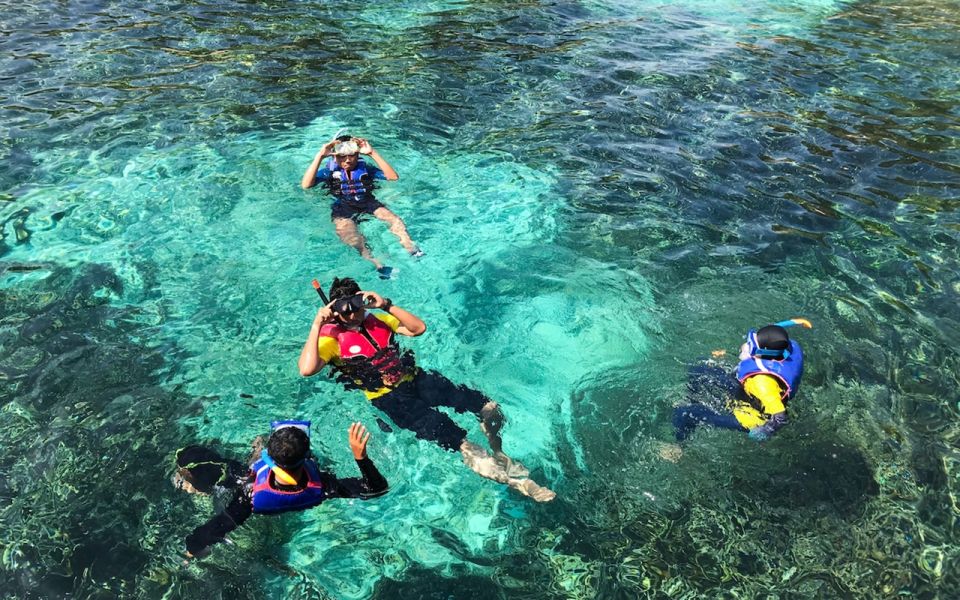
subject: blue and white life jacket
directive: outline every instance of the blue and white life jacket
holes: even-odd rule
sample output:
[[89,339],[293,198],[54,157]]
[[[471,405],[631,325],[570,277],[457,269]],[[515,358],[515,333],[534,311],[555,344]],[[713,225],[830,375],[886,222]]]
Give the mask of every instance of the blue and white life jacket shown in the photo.
[[375,187],[373,174],[363,160],[358,160],[354,169],[349,174],[331,157],[327,163],[326,167],[331,173],[330,179],[326,182],[329,192],[338,199],[354,202],[362,202],[373,198],[373,191]]
[[784,358],[777,359],[758,355],[762,350],[757,343],[756,330],[751,329],[746,337],[750,357],[741,361],[738,366],[737,377],[741,384],[753,375],[766,374],[774,377],[781,383],[782,399],[788,399],[793,397],[799,388],[803,367],[804,358],[802,350],[799,344],[791,339]]

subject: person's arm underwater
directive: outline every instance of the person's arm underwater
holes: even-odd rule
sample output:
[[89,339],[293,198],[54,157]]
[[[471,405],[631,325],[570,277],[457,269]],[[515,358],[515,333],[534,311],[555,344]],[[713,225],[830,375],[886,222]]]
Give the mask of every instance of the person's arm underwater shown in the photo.
[[321,473],[325,498],[359,498],[364,500],[380,496],[386,493],[388,489],[388,484],[366,453],[366,448],[370,435],[362,424],[358,422],[352,424],[349,429],[349,443],[353,454],[361,473],[361,478],[353,478],[339,479],[331,473]]
[[392,181],[398,180],[399,176],[393,168],[372,146],[366,139],[360,138],[354,138],[354,141],[358,144],[360,153],[370,156],[383,173],[386,179]]
[[749,378],[744,383],[744,391],[760,403],[763,415],[769,415],[764,423],[750,429],[749,437],[757,441],[763,441],[768,439],[778,430],[787,423],[786,407],[783,401],[779,384],[774,378],[768,375],[760,374]]
[[400,324],[396,331],[400,334],[409,337],[416,337],[422,335],[426,330],[426,325],[419,317],[393,304],[389,299],[385,299],[375,292],[365,291],[361,291],[367,307],[383,310],[397,319]]
[[243,486],[238,489],[230,503],[222,512],[211,519],[203,525],[196,528],[186,539],[186,550],[188,558],[199,558],[209,554],[211,545],[225,541],[226,535],[243,524],[252,513],[252,505],[248,486]]
[[320,357],[318,345],[320,331],[323,325],[333,319],[333,312],[329,306],[323,306],[318,311],[312,324],[306,341],[302,349],[298,362],[299,373],[303,376],[311,376],[319,372],[325,366],[326,361]]
[[331,155],[337,140],[333,140],[323,145],[305,172],[301,181],[301,187],[305,190],[313,187],[316,183],[316,175],[322,160],[326,157]]

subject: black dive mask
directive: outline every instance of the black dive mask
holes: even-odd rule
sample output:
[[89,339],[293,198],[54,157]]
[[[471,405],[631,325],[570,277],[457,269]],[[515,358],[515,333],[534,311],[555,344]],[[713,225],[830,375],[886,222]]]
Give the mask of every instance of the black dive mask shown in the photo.
[[332,309],[337,314],[346,316],[354,313],[364,308],[365,304],[364,297],[360,294],[355,294],[351,296],[339,298],[333,302]]

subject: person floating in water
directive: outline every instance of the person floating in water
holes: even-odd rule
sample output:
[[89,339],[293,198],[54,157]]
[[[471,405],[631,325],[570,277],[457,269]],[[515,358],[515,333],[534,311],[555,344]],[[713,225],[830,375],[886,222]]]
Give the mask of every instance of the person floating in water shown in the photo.
[[[375,181],[384,179],[392,181],[400,178],[391,165],[365,139],[346,136],[340,136],[321,147],[303,176],[301,186],[305,191],[322,182],[334,199],[331,216],[337,234],[344,243],[355,248],[363,258],[373,263],[382,279],[389,278],[392,270],[373,256],[365,238],[357,227],[363,215],[371,215],[386,223],[408,253],[417,258],[424,254],[409,236],[404,221],[374,197]],[[376,166],[369,165],[358,156],[362,153],[372,158]],[[321,163],[326,157],[330,157],[322,167]]]
[[226,535],[241,525],[253,514],[274,514],[308,509],[332,498],[354,498],[369,499],[386,494],[388,484],[365,452],[370,435],[361,423],[353,423],[348,430],[349,445],[363,477],[359,478],[338,479],[334,474],[320,470],[310,453],[309,421],[272,421],[272,432],[263,450],[261,437],[254,442],[255,454],[248,469],[237,461],[222,458],[213,450],[200,446],[189,446],[178,451],[176,455],[177,471],[173,478],[176,486],[191,493],[210,494],[224,490],[232,491],[233,496],[225,510],[192,532],[186,539],[187,556],[191,558],[208,555],[212,545],[226,540]]
[[[786,403],[796,395],[803,371],[804,357],[800,345],[789,337],[786,328],[797,325],[807,328],[813,327],[807,319],[795,318],[749,331],[740,351],[737,378],[739,382],[725,399],[727,404],[723,410],[717,410],[701,402],[675,408],[673,419],[676,439],[683,442],[701,424],[747,432],[750,438],[760,442],[766,440],[787,423]],[[710,378],[717,384],[717,368],[692,368],[690,387],[695,396],[708,387]],[[718,378],[729,381],[729,375],[721,373]]]
[[[401,350],[394,334],[411,337],[422,335],[427,327],[420,318],[371,291],[361,291],[354,279],[334,279],[330,291],[330,303],[318,309],[298,362],[301,375],[312,376],[330,363],[338,375],[337,380],[348,388],[362,390],[373,405],[388,415],[397,426],[414,432],[417,438],[434,442],[444,449],[461,453],[466,464],[481,476],[503,483],[539,502],[551,501],[555,493],[529,479],[527,469],[503,453],[500,432],[505,419],[498,404],[480,392],[451,382],[440,373],[418,369],[411,350]],[[467,432],[440,410],[440,406],[450,407],[459,413],[470,412],[477,416],[493,454],[467,440]],[[369,313],[364,309],[377,309],[382,312]]]

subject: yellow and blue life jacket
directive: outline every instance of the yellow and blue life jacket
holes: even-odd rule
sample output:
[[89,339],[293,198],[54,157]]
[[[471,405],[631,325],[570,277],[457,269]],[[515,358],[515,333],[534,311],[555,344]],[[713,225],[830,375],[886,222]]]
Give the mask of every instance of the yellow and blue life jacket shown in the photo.
[[737,377],[741,384],[754,375],[767,374],[777,379],[782,385],[782,399],[792,398],[796,393],[799,387],[803,369],[804,356],[800,346],[795,340],[790,340],[788,349],[780,353],[780,357],[772,356],[777,352],[760,348],[758,343],[756,330],[752,329],[747,333],[746,339],[750,356],[739,363],[737,373]]

